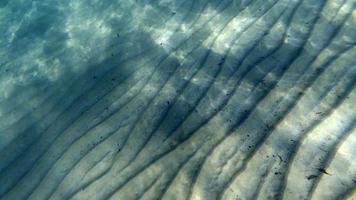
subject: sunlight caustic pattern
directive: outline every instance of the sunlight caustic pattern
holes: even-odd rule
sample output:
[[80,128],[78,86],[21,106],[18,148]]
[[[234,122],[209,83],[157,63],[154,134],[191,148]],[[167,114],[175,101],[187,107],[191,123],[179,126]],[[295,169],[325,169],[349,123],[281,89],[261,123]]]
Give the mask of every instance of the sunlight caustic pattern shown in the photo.
[[249,199],[323,199],[356,199],[356,89],[356,17],[356,0],[154,0],[137,0],[41,1],[13,0],[0,3],[0,67],[0,200],[112,199],[117,200],[142,199],[242,200]]

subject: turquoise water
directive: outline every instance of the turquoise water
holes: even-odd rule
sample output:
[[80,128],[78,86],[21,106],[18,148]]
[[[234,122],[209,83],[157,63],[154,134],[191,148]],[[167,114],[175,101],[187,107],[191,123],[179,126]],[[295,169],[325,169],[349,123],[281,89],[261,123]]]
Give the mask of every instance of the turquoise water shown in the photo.
[[0,0],[0,200],[28,199],[36,200],[49,199],[153,199],[189,199],[198,200],[221,199],[231,200],[260,199],[331,199],[356,199],[356,134],[355,130],[356,26],[356,0],[110,0],[68,1],[40,0]]

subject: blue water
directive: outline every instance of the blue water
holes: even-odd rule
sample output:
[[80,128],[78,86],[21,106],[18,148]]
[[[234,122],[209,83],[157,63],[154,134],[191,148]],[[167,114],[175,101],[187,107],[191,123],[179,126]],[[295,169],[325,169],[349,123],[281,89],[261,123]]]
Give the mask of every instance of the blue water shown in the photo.
[[233,200],[258,199],[318,199],[356,199],[356,153],[355,110],[356,96],[355,84],[356,74],[356,2],[351,0],[122,0],[56,1],[52,0],[0,0],[0,200],[79,199],[153,199],[189,199],[198,200],[221,199]]

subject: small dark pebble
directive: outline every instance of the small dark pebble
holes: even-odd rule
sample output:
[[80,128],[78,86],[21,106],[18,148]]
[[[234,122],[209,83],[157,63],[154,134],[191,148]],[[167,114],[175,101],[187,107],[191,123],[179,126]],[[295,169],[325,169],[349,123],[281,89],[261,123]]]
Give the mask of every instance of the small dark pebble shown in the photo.
[[326,173],[326,170],[322,168],[319,168],[318,171],[322,173],[330,175],[327,171]]
[[316,175],[311,175],[309,176],[305,177],[309,180],[319,177]]

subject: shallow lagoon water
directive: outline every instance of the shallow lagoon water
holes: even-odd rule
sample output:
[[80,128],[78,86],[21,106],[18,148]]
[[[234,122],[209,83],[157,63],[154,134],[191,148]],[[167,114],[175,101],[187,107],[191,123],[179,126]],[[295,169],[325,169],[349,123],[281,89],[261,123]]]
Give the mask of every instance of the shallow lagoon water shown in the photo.
[[0,129],[0,200],[79,199],[153,199],[191,199],[195,200],[224,199],[228,200],[263,199],[331,199],[356,199],[356,134],[355,129],[356,111],[355,107],[356,97],[355,83],[356,75],[356,0],[114,0],[64,1],[44,0],[2,0],[0,4]]

